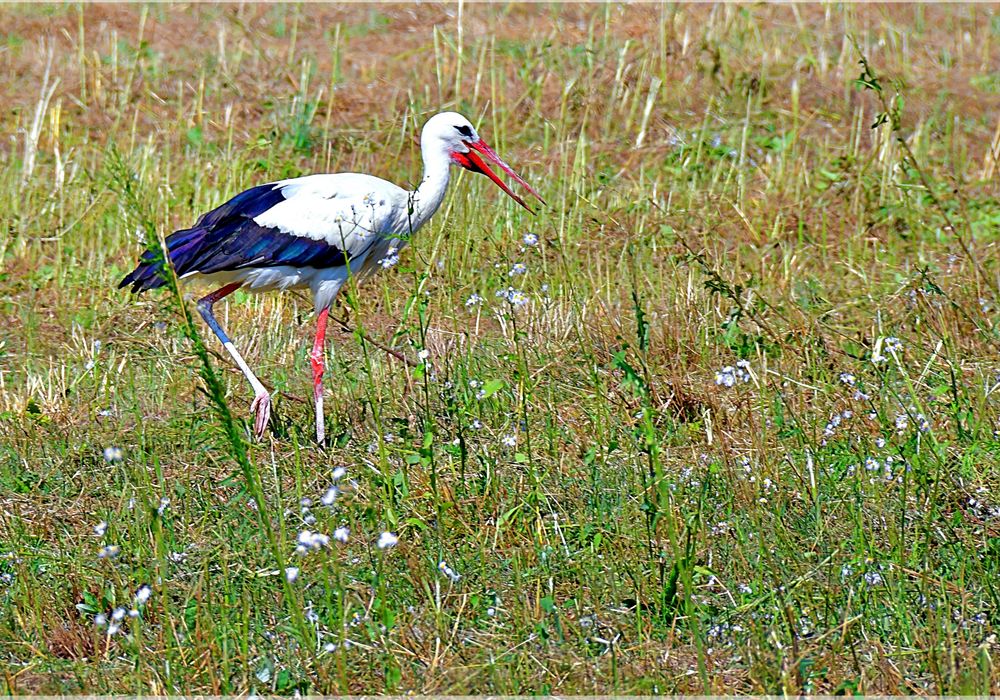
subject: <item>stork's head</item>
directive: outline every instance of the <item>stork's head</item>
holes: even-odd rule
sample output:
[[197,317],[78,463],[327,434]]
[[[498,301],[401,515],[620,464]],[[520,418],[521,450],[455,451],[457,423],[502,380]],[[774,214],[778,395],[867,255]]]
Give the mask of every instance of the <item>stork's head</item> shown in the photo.
[[545,202],[532,187],[496,154],[493,150],[479,135],[467,118],[455,112],[444,112],[431,117],[424,126],[421,137],[422,145],[441,150],[448,155],[452,163],[471,171],[485,174],[506,193],[523,207],[531,211],[522,198],[517,195],[489,168],[487,161],[495,164],[520,184],[532,195],[544,204]]

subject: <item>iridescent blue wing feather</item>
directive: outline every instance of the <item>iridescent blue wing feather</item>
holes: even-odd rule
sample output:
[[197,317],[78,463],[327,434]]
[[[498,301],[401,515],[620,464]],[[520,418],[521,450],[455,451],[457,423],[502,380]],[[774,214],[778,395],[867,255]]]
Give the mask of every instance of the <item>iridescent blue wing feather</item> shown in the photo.
[[[344,265],[347,259],[342,250],[321,240],[300,236],[271,227],[258,225],[254,219],[285,200],[281,185],[269,184],[249,189],[202,216],[192,228],[179,230],[165,239],[167,253],[178,277],[195,272],[205,274],[250,268],[282,266],[327,268]],[[119,288],[131,285],[134,293],[166,285],[162,262],[158,258],[159,251],[151,248],[142,254],[139,265],[120,282]]]

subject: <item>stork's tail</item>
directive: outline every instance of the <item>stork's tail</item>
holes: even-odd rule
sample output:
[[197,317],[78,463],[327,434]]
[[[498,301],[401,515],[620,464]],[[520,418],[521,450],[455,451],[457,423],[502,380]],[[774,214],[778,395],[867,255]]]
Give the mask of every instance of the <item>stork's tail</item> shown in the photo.
[[[167,284],[167,273],[158,249],[148,249],[141,255],[139,265],[118,284],[119,289],[132,285],[132,293],[139,293],[147,290],[160,288]],[[201,244],[208,232],[203,226],[197,226],[191,229],[182,229],[168,236],[164,241],[167,254],[175,270],[181,270]]]
[[[168,260],[179,276],[197,270],[198,261],[204,261],[204,253],[232,233],[233,227],[243,221],[257,216],[284,200],[281,183],[270,183],[248,189],[201,217],[192,228],[178,230],[164,240]],[[131,285],[134,293],[162,287],[167,284],[166,270],[158,249],[145,250],[140,259],[139,265],[120,282],[119,289]]]

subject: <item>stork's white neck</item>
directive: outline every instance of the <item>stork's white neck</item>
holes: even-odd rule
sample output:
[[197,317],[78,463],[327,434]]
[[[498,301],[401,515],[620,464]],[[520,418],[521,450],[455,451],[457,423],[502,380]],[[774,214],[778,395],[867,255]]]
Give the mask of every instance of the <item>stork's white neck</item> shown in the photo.
[[420,184],[412,194],[413,212],[410,220],[412,224],[412,231],[416,230],[426,223],[437,210],[442,202],[447,190],[450,180],[451,162],[450,156],[436,140],[429,142],[423,138],[421,147],[424,170],[422,179]]

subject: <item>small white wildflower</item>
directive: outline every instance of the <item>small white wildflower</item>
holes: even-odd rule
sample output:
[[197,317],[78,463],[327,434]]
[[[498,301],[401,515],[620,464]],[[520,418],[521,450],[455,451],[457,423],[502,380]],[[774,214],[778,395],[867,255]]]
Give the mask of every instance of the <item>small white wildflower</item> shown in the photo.
[[417,354],[418,358],[422,361],[426,361],[430,356],[430,352],[426,349],[421,349]]
[[473,419],[473,420],[470,425],[470,427],[474,430],[480,430],[483,426],[482,422],[478,419]]
[[736,361],[735,372],[736,378],[745,383],[749,382],[751,378],[750,367],[750,363],[746,360],[741,360]]
[[136,591],[135,598],[135,605],[140,606],[145,605],[151,597],[152,593],[152,589],[148,584],[144,584]]
[[539,241],[539,237],[533,233],[529,232],[525,233],[522,239],[524,244],[528,246],[536,246]]
[[716,385],[729,388],[733,387],[736,383],[735,368],[731,366],[727,366],[716,372],[715,379]]
[[337,466],[333,471],[331,477],[334,483],[338,482],[345,476],[347,471],[346,468],[342,466]]
[[181,563],[187,558],[187,554],[183,552],[171,552],[167,555],[169,560],[174,563]]
[[285,576],[288,583],[294,583],[298,577],[299,573],[299,567],[285,567]]
[[516,446],[517,442],[516,436],[512,434],[508,434],[503,437],[501,441],[504,446],[512,448]]
[[512,287],[509,287],[505,290],[498,290],[496,296],[503,299],[516,308],[523,306],[528,302],[529,298],[525,293]]
[[516,262],[518,263],[514,263],[509,272],[508,275],[512,277],[514,276],[523,275],[527,273],[527,268],[525,264],[521,262]]
[[496,609],[492,607],[488,607],[486,611],[487,616],[492,617],[496,616]]
[[386,251],[386,256],[380,259],[377,263],[384,269],[388,269],[396,265],[399,261],[399,256],[397,253],[397,249],[394,245]]
[[471,308],[482,303],[482,298],[478,293],[474,293],[469,296],[465,302],[466,308]]
[[116,622],[120,622],[124,618],[126,614],[126,610],[122,607],[117,607],[113,612],[111,616],[112,621]]
[[170,503],[170,499],[165,497],[161,497],[157,510],[157,514],[161,517]]
[[321,503],[325,506],[333,506],[339,494],[339,490],[337,486],[334,485],[329,487],[321,498]]
[[120,631],[121,627],[119,623],[113,623],[108,626],[107,635],[112,636],[116,634]]
[[842,372],[839,376],[840,382],[846,385],[851,387],[855,386],[856,382],[856,378],[852,373]]
[[120,554],[120,547],[117,545],[107,545],[102,547],[98,553],[98,558],[103,559],[112,559],[116,557]]
[[384,550],[396,546],[398,543],[398,537],[393,533],[386,531],[387,532],[382,532],[377,541],[378,548]]
[[895,426],[898,434],[901,434],[905,432],[908,426],[909,419],[906,413],[901,413],[896,415],[895,420]]
[[444,560],[441,560],[438,565],[438,569],[450,579],[453,583],[457,583],[461,577],[458,573],[453,570]]
[[323,648],[324,652],[329,653],[335,652],[336,648],[336,644],[331,642],[327,642]]
[[349,528],[345,526],[342,526],[335,529],[333,535],[334,540],[343,543],[347,543],[349,536]]
[[311,550],[317,550],[321,549],[329,544],[329,537],[324,534],[307,530],[302,530],[297,537],[297,542],[296,553],[301,555]]
[[881,575],[877,572],[866,572],[864,575],[864,579],[869,587],[874,587],[880,585],[883,581]]
[[748,383],[752,377],[749,362],[745,360],[740,360],[733,366],[726,366],[716,372],[715,379],[716,385],[730,388],[734,386],[739,382]]
[[105,460],[110,463],[120,462],[123,458],[124,454],[122,448],[115,446],[109,446],[104,449],[103,454]]
[[738,587],[738,592],[742,594],[752,594],[752,589],[749,585],[741,583]]
[[107,615],[104,613],[100,613],[95,616],[94,621],[95,626],[100,627],[104,627],[107,623]]
[[133,608],[128,611],[128,616],[131,618],[138,618],[140,614],[140,612],[137,608]]
[[95,535],[100,538],[104,536],[106,532],[108,525],[107,521],[101,521],[93,528]]
[[892,336],[885,338],[884,345],[885,349],[890,352],[897,352],[903,349],[903,343],[899,338]]

